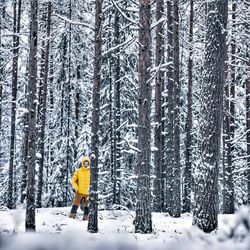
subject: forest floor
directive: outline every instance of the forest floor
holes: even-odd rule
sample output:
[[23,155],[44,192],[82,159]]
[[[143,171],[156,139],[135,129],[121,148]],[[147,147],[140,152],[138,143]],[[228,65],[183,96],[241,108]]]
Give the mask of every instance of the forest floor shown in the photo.
[[[250,233],[244,226],[244,218],[249,219],[249,210],[245,210],[237,215],[219,215],[219,226],[217,230],[209,234],[204,233],[192,226],[192,214],[184,214],[179,218],[172,218],[166,214],[160,213],[152,213],[153,227],[153,234],[140,234],[134,233],[134,228],[133,221],[136,213],[122,210],[100,211],[98,225],[100,231],[96,234],[87,233],[87,221],[82,221],[82,212],[79,208],[77,219],[72,219],[68,218],[69,208],[44,208],[36,210],[36,230],[37,234],[29,234],[25,233],[25,209],[9,210],[0,206],[0,249],[13,250],[17,249],[34,250],[38,249],[47,250],[62,250],[81,249],[81,245],[85,245],[84,250],[92,249],[105,250],[125,250],[156,249],[154,250],[167,249],[189,250],[202,249],[230,249],[234,250],[239,249],[250,249]],[[236,231],[229,237],[233,229],[237,227],[237,234]]]

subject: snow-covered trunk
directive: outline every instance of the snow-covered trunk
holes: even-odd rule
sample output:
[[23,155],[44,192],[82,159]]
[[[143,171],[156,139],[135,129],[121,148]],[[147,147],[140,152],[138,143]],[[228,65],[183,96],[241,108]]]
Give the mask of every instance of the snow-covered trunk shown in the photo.
[[48,80],[49,62],[49,58],[50,42],[49,38],[50,38],[51,14],[51,2],[48,2],[47,13],[47,23],[46,27],[47,31],[46,30],[47,35],[46,40],[45,56],[44,61],[44,71],[42,92],[42,96],[40,105],[41,105],[40,115],[41,115],[40,142],[40,153],[41,155],[39,159],[39,167],[38,182],[37,203],[37,207],[41,207],[42,205],[42,199],[43,177],[44,166],[45,148],[45,125],[46,121],[47,103],[47,92]]
[[173,69],[174,83],[173,93],[174,111],[174,129],[173,134],[174,132],[173,149],[174,153],[173,174],[172,188],[173,192],[173,201],[171,211],[171,215],[175,217],[180,217],[181,211],[181,196],[180,191],[181,193],[180,159],[180,89],[181,91],[179,72],[180,65],[179,58],[179,4],[179,0],[174,0],[173,3],[173,63],[174,71]]
[[138,126],[138,145],[139,153],[138,151],[137,179],[137,198],[136,209],[135,232],[142,233],[152,233],[151,203],[150,176],[151,146],[151,130],[150,121],[151,99],[150,73],[151,69],[151,32],[150,28],[151,22],[151,0],[140,0],[139,13],[139,88],[139,100],[138,109],[139,113]]
[[93,89],[92,102],[93,102],[91,135],[91,178],[90,187],[89,206],[90,210],[88,226],[88,231],[94,233],[98,232],[98,175],[99,145],[99,141],[100,117],[100,100],[101,78],[101,72],[102,50],[102,36],[101,38],[102,32],[101,33],[102,25],[102,0],[95,0],[95,35],[94,68]]
[[[162,173],[163,175],[162,166],[163,147],[162,138],[162,89],[164,82],[164,73],[161,66],[164,62],[164,32],[163,28],[165,23],[161,22],[157,25],[156,32],[156,51],[155,66],[157,70],[155,81],[155,121],[156,125],[155,130],[155,138],[154,142],[157,149],[155,152],[154,161],[155,169],[155,173],[156,177],[154,183],[154,211],[161,212],[163,207],[162,186]],[[157,0],[156,7],[156,22],[160,21],[163,17],[164,13],[164,0]]]
[[[0,165],[2,165],[3,148],[2,148],[3,130],[2,132],[3,116],[3,79],[4,69],[3,65],[4,63],[4,59],[2,53],[0,53]],[[0,8],[0,45],[0,49],[4,48],[3,47],[2,40],[2,36],[3,24],[5,8],[4,5],[1,5]],[[0,171],[0,181],[3,181],[4,177],[2,170],[2,166],[1,168]]]
[[37,133],[36,126],[36,96],[37,74],[37,56],[38,34],[38,24],[37,20],[38,6],[38,0],[31,0],[31,10],[30,33],[30,40],[29,63],[28,98],[29,121],[28,142],[27,173],[28,178],[27,181],[27,193],[26,216],[26,230],[35,230],[36,225],[35,224],[35,177],[36,155],[36,137]]
[[166,125],[167,125],[166,131],[166,162],[165,160],[166,167],[163,168],[166,170],[166,202],[164,211],[171,213],[171,208],[173,193],[172,187],[173,175],[172,167],[174,163],[173,144],[173,136],[174,118],[173,113],[174,109],[173,102],[173,90],[174,86],[173,77],[173,12],[173,5],[172,1],[167,1],[167,39],[168,43],[167,52],[167,61],[168,65],[167,70],[167,103],[168,117]]
[[[66,207],[67,199],[67,192],[68,188],[67,187],[68,181],[67,181],[69,173],[68,171],[67,160],[67,131],[68,133],[67,126],[67,103],[68,105],[67,98],[67,77],[66,79],[67,73],[67,40],[67,36],[64,32],[62,40],[62,62],[60,80],[61,89],[60,108],[60,139],[61,137],[63,143],[60,145],[59,150],[63,150],[61,149],[62,147],[65,153],[66,150],[66,158],[65,155],[59,155],[58,158],[59,164],[62,165],[62,173],[60,177],[60,183],[64,183],[62,185],[62,194],[61,201]],[[55,158],[57,158],[57,155],[55,151]]]
[[191,136],[193,121],[192,100],[193,78],[193,30],[194,8],[194,1],[190,0],[190,6],[189,29],[189,45],[188,70],[188,82],[187,105],[187,112],[185,132],[186,132],[185,158],[185,164],[183,180],[183,207],[182,211],[185,213],[186,212],[190,212],[191,210],[191,196],[192,168],[191,156],[192,152],[192,134]]
[[207,29],[205,45],[205,53],[204,70],[202,94],[200,132],[199,150],[201,154],[200,157],[200,162],[197,168],[197,184],[195,198],[195,208],[193,222],[196,225],[205,232],[211,232],[218,226],[218,180],[220,153],[221,130],[222,120],[223,96],[223,91],[225,83],[226,36],[226,31],[228,7],[228,1],[222,0],[214,2],[209,2],[208,5]]
[[[68,42],[68,66],[68,78],[66,90],[66,102],[67,102],[66,106],[66,110],[67,130],[66,136],[67,140],[66,151],[66,170],[65,191],[65,197],[64,204],[67,206],[69,198],[68,197],[70,184],[69,183],[69,176],[72,172],[71,168],[72,162],[71,155],[73,148],[71,149],[72,146],[70,145],[71,137],[70,131],[71,127],[71,123],[72,119],[71,114],[71,98],[73,87],[72,80],[71,80],[73,76],[72,71],[72,36],[71,31],[72,33],[72,27],[71,23],[69,23]],[[69,3],[68,17],[70,21],[72,18],[72,1],[70,0]]]
[[250,68],[250,55],[248,51],[247,57],[247,61],[248,75],[246,81],[246,122],[247,128],[246,126],[247,134],[247,163],[248,169],[247,173],[248,185],[248,204],[250,204],[250,74],[249,76]]
[[226,96],[225,105],[226,103],[225,118],[225,137],[226,135],[225,142],[225,160],[223,178],[224,182],[223,193],[223,212],[227,214],[234,213],[234,190],[233,175],[234,167],[233,158],[234,148],[234,144],[233,139],[234,141],[235,119],[235,93],[236,71],[236,56],[235,58],[236,50],[235,28],[236,16],[236,3],[232,3],[232,19],[231,17],[232,24],[232,30],[231,32],[232,40],[230,45],[231,51],[229,58],[230,58],[230,66],[228,66],[228,72],[231,72],[228,76],[228,83],[226,87]]
[[[77,68],[77,84],[78,84],[76,88],[75,99],[75,139],[77,143],[79,136],[79,131],[80,123],[79,125],[80,111],[80,83],[81,79],[80,70],[80,65],[78,65]],[[77,150],[78,152],[77,148],[74,152],[74,159],[77,159]]]
[[11,106],[11,120],[10,143],[10,153],[9,168],[8,191],[8,195],[7,204],[8,208],[12,208],[14,207],[13,192],[13,171],[14,167],[15,149],[15,142],[16,120],[16,112],[17,102],[16,104],[17,97],[17,93],[18,73],[18,69],[19,47],[19,39],[20,41],[19,35],[20,31],[21,13],[21,0],[17,1],[14,1],[13,10],[14,10],[13,21],[13,51],[12,74],[12,83]]
[[[27,187],[27,165],[28,147],[28,123],[29,115],[27,112],[24,114],[23,121],[23,133],[24,133],[22,145],[22,158],[21,167],[22,171],[21,182],[21,193],[20,202],[23,203],[26,197]],[[27,97],[27,86],[26,89],[26,94],[25,94]],[[27,103],[25,104],[26,108],[28,107]]]
[[[28,112],[25,112],[22,118],[22,122],[23,126],[22,131],[23,129],[23,140],[21,146],[21,188],[21,193],[20,202],[23,203],[26,197],[27,187],[27,166],[28,146],[28,128],[29,116]],[[28,83],[25,83],[24,92],[24,96],[26,97],[24,103],[24,107],[27,111],[28,109]],[[28,75],[28,65],[27,63],[26,71],[27,77]]]
[[[113,204],[120,204],[121,202],[121,166],[120,161],[121,163],[121,152],[120,148],[121,148],[120,142],[121,144],[120,131],[120,105],[121,107],[120,94],[121,89],[120,78],[121,71],[120,64],[120,50],[118,49],[117,53],[113,60],[114,60],[115,69],[114,78],[115,87],[114,90],[114,106],[115,104],[114,111],[114,161],[113,166],[115,177],[113,195]],[[120,19],[118,10],[115,11],[114,30],[114,38],[115,46],[118,46],[120,42]]]

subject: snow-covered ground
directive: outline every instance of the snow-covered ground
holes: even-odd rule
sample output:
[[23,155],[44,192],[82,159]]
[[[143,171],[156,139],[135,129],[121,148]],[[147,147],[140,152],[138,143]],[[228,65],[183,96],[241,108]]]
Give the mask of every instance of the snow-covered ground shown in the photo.
[[[79,211],[78,216],[75,220],[68,218],[69,208],[45,208],[36,210],[36,231],[39,233],[25,233],[25,213],[24,209],[9,210],[2,207],[0,210],[0,249],[9,250],[61,250],[82,249],[86,250],[91,249],[106,250],[123,250],[127,249],[136,250],[149,250],[153,249],[157,250],[164,249],[192,250],[199,249],[230,249],[234,250],[239,249],[250,249],[249,231],[244,227],[244,218],[249,219],[249,210],[246,209],[237,215],[219,215],[219,230],[210,234],[205,234],[192,226],[192,216],[189,214],[182,215],[181,218],[172,218],[165,214],[153,213],[153,224],[154,232],[151,234],[135,234],[133,222],[135,213],[127,211],[99,211],[99,232],[96,234],[87,233],[87,221],[82,221],[82,212]],[[233,231],[229,228],[235,228],[239,225],[230,240],[228,236]]]

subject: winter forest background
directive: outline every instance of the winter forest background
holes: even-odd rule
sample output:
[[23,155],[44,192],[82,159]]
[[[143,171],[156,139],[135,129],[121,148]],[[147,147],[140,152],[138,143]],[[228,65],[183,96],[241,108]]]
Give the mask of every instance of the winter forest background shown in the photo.
[[152,232],[151,211],[167,213],[174,217],[180,217],[181,213],[194,212],[194,224],[208,233],[217,227],[217,213],[232,213],[250,202],[250,70],[249,46],[250,0],[224,0],[210,1],[178,0],[135,1],[115,0],[58,0],[53,1],[1,0],[0,7],[0,204],[14,210],[18,204],[27,204],[27,226],[35,229],[35,207],[66,207],[71,205],[73,194],[71,178],[81,156],[90,154],[92,162],[91,208],[89,230],[97,231],[96,201],[99,200],[99,209],[125,208],[136,211],[135,227],[137,232]]

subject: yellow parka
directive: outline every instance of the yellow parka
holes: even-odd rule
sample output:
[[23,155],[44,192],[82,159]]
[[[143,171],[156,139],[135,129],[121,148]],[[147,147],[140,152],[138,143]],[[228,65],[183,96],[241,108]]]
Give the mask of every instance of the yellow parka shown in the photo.
[[[88,195],[89,194],[90,178],[90,161],[89,157],[85,156],[82,159],[82,164],[81,168],[77,169],[74,173],[72,179],[72,185],[75,190],[79,193],[84,195]],[[84,167],[84,161],[88,161],[89,162],[89,166],[88,168]]]

